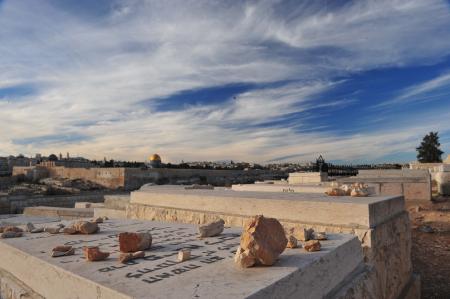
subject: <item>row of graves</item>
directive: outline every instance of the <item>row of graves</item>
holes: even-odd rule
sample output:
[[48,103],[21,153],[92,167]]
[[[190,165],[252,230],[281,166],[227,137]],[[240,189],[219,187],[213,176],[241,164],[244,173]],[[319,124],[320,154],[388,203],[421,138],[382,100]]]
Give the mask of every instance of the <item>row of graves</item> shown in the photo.
[[0,289],[2,298],[277,298],[420,298],[420,278],[412,272],[411,255],[411,229],[402,194],[387,196],[372,194],[357,197],[346,194],[336,196],[318,192],[253,191],[205,186],[170,186],[144,186],[130,195],[107,198],[103,206],[90,206],[84,202],[85,209],[93,210],[93,219],[67,220],[55,216],[9,215],[0,219],[0,224],[4,232],[17,231],[17,237],[0,239],[0,249],[3,254],[0,264]]

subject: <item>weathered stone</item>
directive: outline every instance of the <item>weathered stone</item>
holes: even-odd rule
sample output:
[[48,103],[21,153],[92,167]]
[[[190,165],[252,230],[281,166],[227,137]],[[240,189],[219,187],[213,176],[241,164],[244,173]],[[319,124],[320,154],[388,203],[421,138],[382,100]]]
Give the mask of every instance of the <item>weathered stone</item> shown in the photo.
[[44,232],[44,228],[42,227],[38,228],[36,228],[31,231],[31,233],[39,233]]
[[56,246],[52,251],[52,257],[57,257],[73,255],[75,253],[75,249],[71,246],[61,245],[63,246]]
[[15,226],[6,226],[5,228],[4,226],[3,232],[9,232],[22,233],[23,231],[24,230],[20,228]]
[[190,259],[191,257],[191,251],[186,249],[183,249],[178,252],[177,261],[179,262],[183,262]]
[[55,225],[60,228],[64,228],[66,226],[62,223],[58,223],[60,224]]
[[317,240],[327,240],[328,238],[326,234],[326,232],[314,232],[314,239]]
[[87,247],[83,247],[83,251],[85,258],[89,261],[100,261],[106,259],[111,254],[108,252],[101,252],[98,246],[89,246]]
[[324,193],[330,196],[345,196],[346,194],[347,193],[343,190],[342,189],[333,187],[334,188],[331,188]]
[[30,222],[29,221],[26,225],[26,230],[27,232],[31,232],[37,228]]
[[0,238],[12,238],[21,237],[23,233],[21,232],[7,231],[2,233],[1,232]]
[[122,263],[125,263],[131,260],[139,258],[144,258],[145,256],[145,252],[143,251],[136,251],[138,252],[130,253],[121,253],[119,257],[119,261]]
[[[240,245],[242,249],[241,254],[247,255],[246,251],[248,251],[248,255],[255,258],[256,264],[269,265],[273,265],[279,256],[285,249],[288,241],[286,238],[284,230],[282,226],[278,220],[274,218],[267,218],[261,215],[259,215],[248,221],[241,236]],[[237,263],[242,265],[242,262]]]
[[235,262],[239,267],[244,268],[253,267],[251,266],[255,265],[256,261],[255,257],[251,254],[249,250],[244,250],[239,246],[236,252],[234,259]]
[[78,221],[80,222],[76,222],[72,227],[79,233],[84,234],[92,234],[98,232],[99,228],[97,224],[97,223],[90,222],[86,221]]
[[296,239],[304,242],[312,239],[313,237],[314,230],[311,228],[308,229],[300,227],[293,228],[293,231],[294,236]]
[[100,223],[103,223],[103,219],[104,221],[103,217],[99,217],[97,218],[92,220],[91,222],[98,223],[96,224]]
[[224,228],[224,223],[225,223],[223,219],[219,219],[218,221],[212,222],[205,225],[200,226],[199,229],[199,233],[201,238],[206,237],[211,237],[216,236],[223,232]]
[[142,251],[147,249],[151,247],[152,241],[152,237],[150,233],[139,233],[129,232],[119,233],[119,239],[120,251],[123,252],[133,252]]
[[58,227],[46,227],[45,226],[44,231],[49,233],[52,234],[57,234],[61,232],[62,228]]
[[321,247],[321,245],[319,241],[317,240],[309,240],[311,241],[307,241],[304,245],[304,249],[309,252],[318,251],[320,251]]
[[298,242],[296,238],[292,235],[291,235],[287,238],[288,240],[286,247],[289,248],[297,248],[298,246]]
[[353,197],[365,197],[369,196],[369,192],[364,188],[357,187],[357,188],[352,189],[351,194],[349,194]]

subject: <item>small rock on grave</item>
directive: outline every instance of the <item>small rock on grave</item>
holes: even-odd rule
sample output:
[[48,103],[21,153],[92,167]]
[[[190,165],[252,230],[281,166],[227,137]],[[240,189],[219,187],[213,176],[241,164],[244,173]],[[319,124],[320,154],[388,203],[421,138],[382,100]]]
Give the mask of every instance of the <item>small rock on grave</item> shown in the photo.
[[190,259],[191,255],[191,254],[190,250],[184,249],[182,251],[181,249],[178,253],[177,261],[179,262],[183,262]]
[[199,229],[199,236],[200,238],[207,237],[213,237],[218,235],[222,233],[224,229],[224,220],[220,219],[216,221],[209,223],[205,225],[199,226],[198,231]]
[[139,233],[129,232],[119,233],[119,239],[120,251],[123,252],[133,252],[142,251],[147,249],[151,247],[152,241],[152,237],[150,233]]
[[90,246],[88,247],[83,247],[83,252],[85,256],[85,258],[89,261],[100,261],[106,259],[111,254],[108,252],[101,252],[98,246]]
[[321,245],[319,241],[317,240],[309,240],[311,241],[307,241],[304,245],[304,249],[309,252],[320,251],[321,247]]

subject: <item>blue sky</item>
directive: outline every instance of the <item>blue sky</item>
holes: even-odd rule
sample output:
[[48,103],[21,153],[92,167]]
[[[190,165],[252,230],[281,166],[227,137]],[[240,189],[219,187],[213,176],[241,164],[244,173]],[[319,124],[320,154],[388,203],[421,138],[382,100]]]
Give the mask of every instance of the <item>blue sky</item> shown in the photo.
[[428,131],[439,131],[443,150],[450,155],[450,7],[448,2],[435,0],[385,1],[128,1],[24,1],[2,0],[0,4],[0,155],[69,152],[91,158],[142,160],[157,151],[165,161],[229,159],[262,162],[310,161],[321,154],[328,160],[344,162],[407,162],[415,159],[415,148]]

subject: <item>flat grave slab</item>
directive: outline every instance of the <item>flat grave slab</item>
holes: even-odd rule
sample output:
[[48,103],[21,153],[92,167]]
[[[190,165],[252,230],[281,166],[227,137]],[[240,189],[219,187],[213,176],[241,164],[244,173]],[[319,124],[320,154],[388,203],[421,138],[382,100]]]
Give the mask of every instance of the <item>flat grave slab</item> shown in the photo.
[[[239,243],[241,232],[239,228],[227,228],[220,236],[198,240],[196,227],[192,225],[145,221],[123,220],[109,220],[100,225],[102,231],[93,235],[74,235],[26,234],[20,238],[0,240],[0,251],[2,255],[0,267],[9,272],[36,292],[47,298],[226,298],[267,298],[296,297],[321,298],[332,292],[358,268],[362,265],[362,254],[359,241],[353,235],[339,234],[330,234],[330,240],[322,241],[322,251],[309,253],[301,249],[287,249],[280,257],[279,261],[272,267],[257,267],[242,269],[236,267],[233,260],[234,253]],[[119,252],[118,233],[125,231],[150,231],[153,236],[153,244],[150,250],[146,251],[146,257],[121,264],[118,261]],[[111,256],[107,260],[98,262],[86,262],[82,254],[82,246],[99,246],[102,251],[110,252]],[[54,258],[50,257],[51,248],[58,245],[73,245],[77,252],[72,256]],[[190,249],[193,258],[180,264],[175,260],[180,249]]]
[[370,228],[389,219],[395,215],[404,211],[404,201],[402,196],[372,196],[368,197],[332,196],[317,193],[265,192],[259,192],[251,191],[245,192],[228,189],[201,190],[197,189],[186,189],[181,186],[167,186],[157,186],[145,187],[131,193],[130,205],[146,205],[156,207],[191,210],[243,216],[251,216],[259,214],[285,221],[299,221],[316,224],[327,224],[331,223],[354,228]]
[[265,192],[269,192],[300,193],[317,193],[322,194],[326,192],[329,188],[328,186],[315,184],[301,184],[303,185],[297,184],[265,184],[261,183],[259,184],[236,184],[231,186],[232,190],[239,191],[246,191]]

